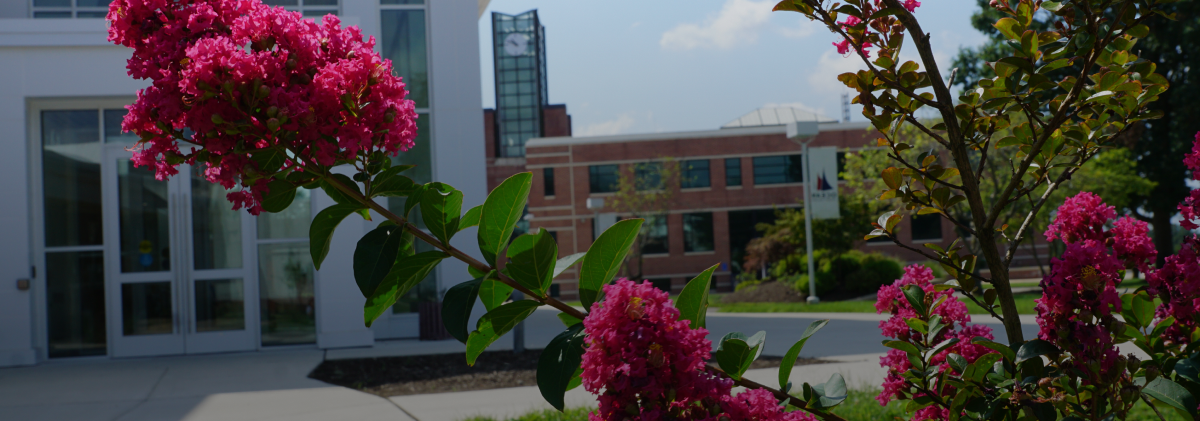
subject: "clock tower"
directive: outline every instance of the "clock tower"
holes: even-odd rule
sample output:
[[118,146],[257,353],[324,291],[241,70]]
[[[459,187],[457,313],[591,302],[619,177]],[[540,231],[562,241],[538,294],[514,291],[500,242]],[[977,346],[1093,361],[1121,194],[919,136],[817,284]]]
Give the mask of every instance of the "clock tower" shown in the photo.
[[548,103],[544,28],[541,24],[535,9],[516,15],[510,15],[492,12],[494,70],[496,95],[495,136],[497,157],[520,158],[525,156],[525,142],[531,138],[544,136],[544,115],[543,110]]

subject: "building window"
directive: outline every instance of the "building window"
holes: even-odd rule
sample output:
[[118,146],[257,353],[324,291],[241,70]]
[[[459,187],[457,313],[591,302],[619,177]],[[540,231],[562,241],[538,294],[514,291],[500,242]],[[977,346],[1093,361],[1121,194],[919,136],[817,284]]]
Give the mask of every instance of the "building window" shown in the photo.
[[713,231],[713,217],[712,213],[694,213],[683,215],[684,235],[684,252],[705,252],[714,250]]
[[318,19],[328,14],[338,15],[339,0],[263,0],[264,4],[270,6],[282,6],[287,10],[300,12],[305,17],[317,18]]
[[[427,16],[424,0],[380,0],[380,51],[382,57],[391,60],[394,74],[402,78],[409,92],[406,98],[414,101],[417,113],[417,137],[412,148],[392,158],[393,165],[415,165],[403,173],[419,184],[433,182],[431,121],[429,99]],[[390,197],[388,201],[388,209],[397,214],[403,213],[405,198]],[[418,207],[408,216],[418,227],[425,227]],[[307,6],[313,6],[313,0],[302,0]],[[337,0],[319,0],[335,4]]]
[[543,176],[544,196],[551,197],[556,195],[555,190],[555,185],[554,168],[543,168]]
[[559,298],[561,295],[561,285],[556,283],[550,286],[550,296],[553,298]]
[[664,254],[669,253],[668,240],[668,224],[667,215],[658,215],[646,217],[644,232],[643,231],[644,238],[641,250],[643,254]]
[[314,271],[309,251],[308,232],[312,217],[310,190],[298,188],[293,203],[280,213],[262,213],[257,218],[257,226],[261,320],[261,340],[263,346],[311,343],[316,342],[314,284]]
[[802,172],[802,155],[797,154],[795,155],[775,156],[757,157],[753,158],[754,185],[794,183],[798,183],[803,181]]
[[589,193],[608,193],[617,191],[618,183],[618,165],[594,165],[589,167]]
[[942,239],[942,234],[941,217],[937,214],[929,214],[927,215],[914,215],[911,219],[911,223],[912,237],[913,241],[939,240]]
[[32,6],[33,18],[105,18],[108,11],[108,7],[112,0],[32,0]]
[[663,168],[661,162],[649,162],[635,165],[635,186],[638,191],[653,190],[658,190],[663,188],[662,172]]
[[655,288],[668,293],[668,294],[672,292],[672,279],[668,278],[659,278],[657,279],[649,279],[649,280]]
[[726,187],[735,186],[742,186],[742,171],[741,158],[725,158]]
[[682,188],[706,188],[711,186],[710,165],[710,160],[689,160],[683,162],[683,167],[681,185]]
[[543,136],[543,108],[549,103],[547,89],[545,39],[544,27],[540,23],[536,9],[517,15],[509,15],[492,12],[493,48],[496,96],[497,153],[502,157],[525,157],[525,144],[530,138]]

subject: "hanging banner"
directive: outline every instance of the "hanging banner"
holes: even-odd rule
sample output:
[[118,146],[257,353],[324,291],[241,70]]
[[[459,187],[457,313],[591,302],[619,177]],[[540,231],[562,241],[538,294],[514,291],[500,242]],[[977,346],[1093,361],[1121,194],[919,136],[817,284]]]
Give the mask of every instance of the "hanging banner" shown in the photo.
[[811,181],[807,185],[812,187],[810,198],[811,202],[810,207],[813,219],[836,219],[840,217],[838,190],[838,163],[836,147],[817,147],[808,149],[809,155],[808,159],[809,167],[806,177]]

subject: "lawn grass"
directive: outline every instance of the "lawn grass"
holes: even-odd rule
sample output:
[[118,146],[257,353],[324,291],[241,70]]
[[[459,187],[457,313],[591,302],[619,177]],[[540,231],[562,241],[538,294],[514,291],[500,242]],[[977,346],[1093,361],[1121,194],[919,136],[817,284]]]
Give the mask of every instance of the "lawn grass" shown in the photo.
[[[848,420],[855,421],[880,421],[905,420],[909,414],[905,413],[901,404],[897,401],[893,401],[885,406],[879,405],[875,398],[879,391],[873,390],[851,390],[848,395],[847,400],[834,409],[834,413]],[[588,415],[594,408],[568,408],[564,413],[553,410],[534,411],[512,418],[474,417],[465,419],[462,421],[587,421]],[[1158,420],[1158,417],[1148,405],[1140,401],[1128,415],[1126,420]],[[1167,421],[1182,421],[1183,417],[1163,405],[1157,405]]]

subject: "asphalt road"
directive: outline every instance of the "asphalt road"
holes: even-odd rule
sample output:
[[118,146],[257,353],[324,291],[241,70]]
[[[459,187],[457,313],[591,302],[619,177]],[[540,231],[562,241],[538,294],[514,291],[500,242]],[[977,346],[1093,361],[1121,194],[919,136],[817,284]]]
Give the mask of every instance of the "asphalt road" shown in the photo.
[[[823,314],[819,317],[796,313],[745,313],[733,314],[709,313],[706,326],[710,330],[709,339],[715,343],[727,333],[737,331],[749,336],[759,331],[767,331],[764,355],[782,356],[803,333],[810,324],[820,318],[831,318],[830,322],[807,342],[800,356],[815,357],[879,353],[886,352],[887,348],[882,345],[884,338],[879,331],[879,316],[871,314]],[[557,312],[550,309],[536,311],[526,322],[526,348],[542,348],[564,328],[556,316]],[[985,323],[993,328],[998,342],[1005,342],[1002,327],[999,323]],[[1037,325],[1023,324],[1023,333],[1026,338],[1036,337]],[[973,316],[973,322],[982,323],[992,320],[983,316]],[[513,343],[511,337],[498,340],[496,345]]]

